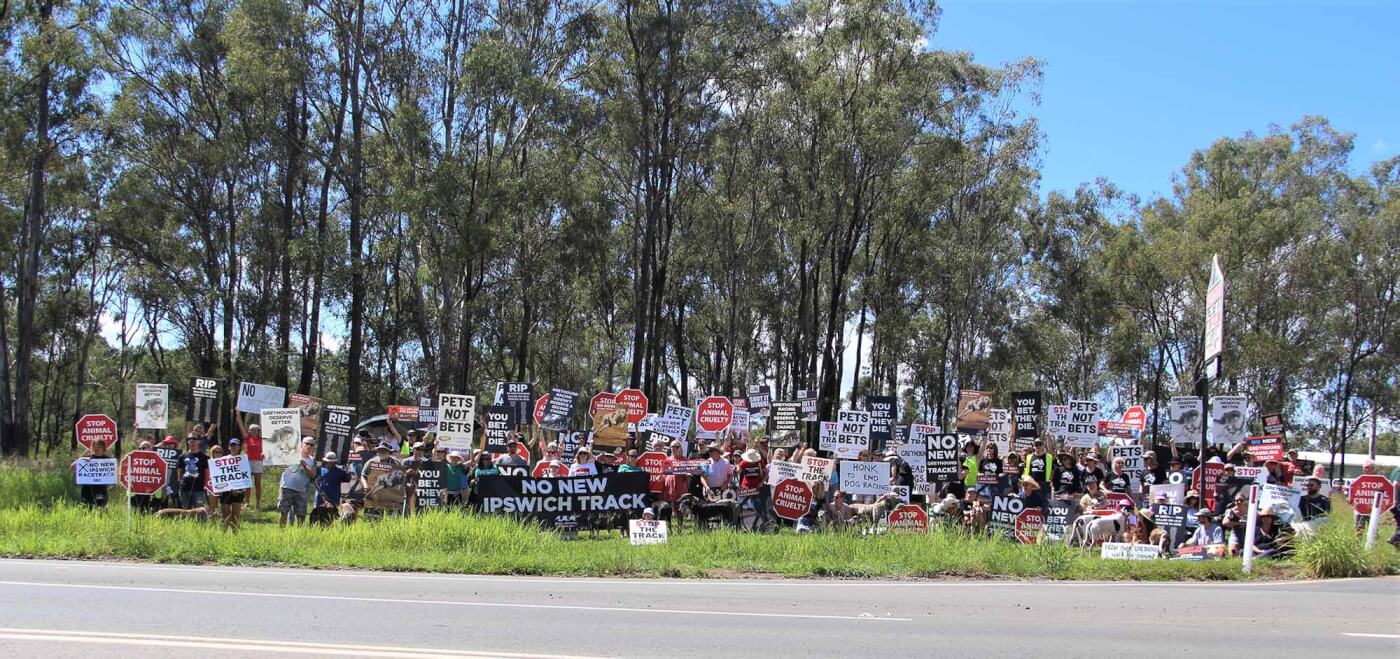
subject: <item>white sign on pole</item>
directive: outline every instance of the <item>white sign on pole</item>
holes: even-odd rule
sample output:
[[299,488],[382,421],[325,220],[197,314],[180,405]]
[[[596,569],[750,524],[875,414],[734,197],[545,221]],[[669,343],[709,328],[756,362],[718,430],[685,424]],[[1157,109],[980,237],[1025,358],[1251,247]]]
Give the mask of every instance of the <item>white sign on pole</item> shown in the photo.
[[1247,428],[1247,399],[1243,396],[1213,396],[1211,400],[1211,434],[1213,443],[1234,445],[1243,442],[1246,436]]
[[1223,273],[1219,263],[1218,253],[1212,257],[1211,272],[1207,290],[1205,315],[1206,323],[1204,347],[1204,361],[1209,362],[1220,355],[1223,351],[1223,335],[1225,284]]
[[1093,447],[1097,445],[1098,437],[1098,423],[1100,419],[1100,404],[1093,400],[1071,400],[1068,406],[1068,416],[1066,428],[1067,443],[1074,447]]
[[136,384],[135,393],[135,427],[143,429],[164,429],[168,427],[169,384]]
[[261,433],[264,439],[264,461],[266,465],[273,466],[295,464],[300,458],[299,442],[301,414],[300,408],[276,408],[266,407],[260,410]]
[[1115,461],[1120,458],[1124,460],[1124,472],[1128,474],[1130,479],[1130,488],[1135,499],[1141,490],[1141,479],[1146,467],[1143,449],[1142,445],[1116,445],[1110,447],[1110,460]]
[[865,462],[850,460],[842,460],[840,464],[840,483],[841,489],[845,494],[860,495],[882,495],[890,492],[890,466],[884,462]]
[[251,467],[248,457],[244,454],[230,455],[210,459],[210,487],[215,494],[221,494],[228,491],[249,489],[253,487]]
[[475,409],[475,397],[469,395],[439,394],[439,417],[436,429],[437,446],[454,450],[468,450],[473,448]]
[[77,459],[75,466],[75,479],[77,485],[117,485],[117,459],[110,457],[86,457]]
[[[279,408],[284,405],[286,398],[285,388],[268,385],[241,382],[239,386],[239,395],[236,409],[240,412],[257,414],[265,408]],[[267,428],[263,428],[264,436]]]
[[1170,428],[1170,435],[1173,443],[1179,445],[1192,445],[1198,443],[1201,439],[1201,432],[1204,421],[1202,400],[1198,397],[1192,396],[1180,396],[1171,398],[1169,402]]

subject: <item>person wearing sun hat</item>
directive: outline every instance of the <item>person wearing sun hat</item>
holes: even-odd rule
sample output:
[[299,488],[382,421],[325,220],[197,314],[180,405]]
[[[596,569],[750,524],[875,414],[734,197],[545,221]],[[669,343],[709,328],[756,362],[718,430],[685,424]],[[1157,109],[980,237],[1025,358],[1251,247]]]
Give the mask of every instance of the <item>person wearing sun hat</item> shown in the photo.
[[763,486],[767,470],[766,461],[758,450],[749,447],[743,454],[737,467],[740,495],[740,509],[747,507],[753,509],[755,514],[755,528],[763,529],[768,518],[768,503]]

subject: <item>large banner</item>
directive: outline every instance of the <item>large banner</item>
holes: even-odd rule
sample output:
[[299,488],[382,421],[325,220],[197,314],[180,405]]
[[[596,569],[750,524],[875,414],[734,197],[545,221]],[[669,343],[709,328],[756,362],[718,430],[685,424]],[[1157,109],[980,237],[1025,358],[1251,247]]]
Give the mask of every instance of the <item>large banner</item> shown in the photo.
[[1246,412],[1247,401],[1245,396],[1216,396],[1211,398],[1211,419],[1212,441],[1218,444],[1236,445],[1244,441],[1246,434],[1246,423],[1248,416]]
[[1034,439],[1040,436],[1039,418],[1041,407],[1041,392],[1037,391],[1012,393],[1012,413],[1015,437],[1022,439]]
[[1203,408],[1201,398],[1192,396],[1180,396],[1169,399],[1169,415],[1171,419],[1169,434],[1173,443],[1179,445],[1190,445],[1198,443],[1202,439],[1203,415]]
[[265,408],[279,408],[284,405],[286,393],[285,388],[268,385],[241,382],[239,386],[239,395],[235,409],[239,412],[257,414]]
[[261,430],[264,441],[264,463],[270,466],[282,466],[294,464],[300,457],[299,444],[300,412],[299,408],[263,408],[260,413]]
[[439,418],[436,430],[436,445],[455,450],[465,451],[473,448],[475,409],[475,397],[469,395],[439,394]]
[[143,429],[166,429],[168,424],[169,385],[163,384],[135,384],[135,427]]
[[356,420],[356,407],[331,405],[323,407],[324,415],[317,450],[317,458],[323,456],[330,451],[335,451],[342,465],[346,464],[349,456]]
[[866,396],[864,401],[866,411],[870,413],[870,429],[869,434],[873,450],[881,450],[893,441],[893,425],[897,417],[896,398],[892,396]]
[[218,418],[224,387],[223,381],[217,379],[197,376],[190,379],[190,396],[187,404],[186,419],[193,422],[207,424],[215,422]]
[[616,472],[602,475],[559,478],[525,478],[501,476],[482,476],[479,481],[479,498],[482,512],[490,514],[504,514],[520,516],[550,526],[576,524],[579,520],[607,513],[624,513],[641,510],[646,504],[650,475],[644,472]]
[[544,428],[560,432],[567,432],[570,428],[574,406],[580,393],[555,387],[551,389],[545,411],[542,417],[542,424]]
[[991,396],[988,392],[972,390],[964,390],[959,392],[958,412],[955,425],[957,431],[967,433],[975,433],[987,430],[989,426],[989,413],[991,406]]

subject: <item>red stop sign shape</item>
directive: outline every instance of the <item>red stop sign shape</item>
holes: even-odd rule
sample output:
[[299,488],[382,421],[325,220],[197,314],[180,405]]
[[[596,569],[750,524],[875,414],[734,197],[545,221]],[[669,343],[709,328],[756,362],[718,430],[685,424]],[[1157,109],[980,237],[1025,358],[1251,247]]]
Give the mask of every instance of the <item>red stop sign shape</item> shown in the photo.
[[549,394],[545,394],[536,399],[536,401],[533,412],[533,418],[537,426],[542,424],[543,415],[548,403],[549,398]]
[[589,412],[589,417],[596,417],[600,414],[605,414],[612,411],[616,408],[616,394],[608,392],[600,392],[593,397],[590,401]]
[[727,398],[719,396],[711,396],[704,399],[699,406],[696,413],[696,422],[698,427],[705,431],[713,433],[725,430],[731,425],[733,417],[733,406]]
[[157,453],[153,451],[138,450],[125,455],[120,462],[119,469],[118,482],[132,494],[141,495],[150,495],[159,492],[167,480],[167,465],[163,458]]
[[623,390],[617,394],[616,399],[617,404],[622,405],[626,405],[628,409],[628,413],[627,422],[634,424],[640,422],[647,413],[649,401],[643,392],[637,389],[628,388]]
[[530,475],[534,478],[546,478],[567,476],[568,468],[562,465],[557,468],[553,467],[550,461],[546,460],[542,460],[534,466]]
[[798,520],[809,512],[812,504],[813,494],[809,485],[805,482],[798,479],[787,479],[779,483],[773,490],[773,500],[772,504],[775,512],[781,518],[792,520]]
[[649,452],[639,455],[637,461],[637,466],[650,475],[650,491],[660,493],[664,488],[664,480],[668,456],[661,452]]
[[1037,508],[1026,508],[1015,517],[1014,531],[1016,538],[1023,544],[1032,544],[1036,543],[1044,522],[1043,512]]
[[117,429],[116,422],[108,416],[103,414],[90,414],[81,417],[75,425],[75,435],[78,443],[86,448],[91,449],[95,442],[101,442],[110,449],[117,441]]
[[1382,511],[1388,510],[1395,505],[1395,489],[1391,482],[1383,476],[1378,474],[1366,474],[1360,476],[1353,481],[1349,494],[1349,500],[1356,511],[1361,514],[1370,514],[1372,510],[1372,502],[1377,492],[1381,493],[1381,503],[1380,507]]
[[928,533],[929,524],[928,516],[922,506],[914,504],[902,504],[890,513],[888,525],[891,530],[897,532],[911,532]]

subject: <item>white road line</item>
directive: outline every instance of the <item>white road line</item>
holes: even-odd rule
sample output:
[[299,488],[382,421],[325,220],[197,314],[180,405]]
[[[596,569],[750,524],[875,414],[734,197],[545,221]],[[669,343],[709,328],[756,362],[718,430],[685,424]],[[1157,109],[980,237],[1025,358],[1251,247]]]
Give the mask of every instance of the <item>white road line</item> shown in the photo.
[[1353,637],[1370,638],[1395,639],[1400,639],[1400,634],[1361,633],[1342,633],[1343,636]]
[[767,618],[901,622],[911,622],[910,618],[777,613],[618,607],[605,607],[494,602],[484,602],[379,598],[212,590],[105,585],[14,581],[0,581],[0,585],[137,592],[149,592],[225,596],[233,596],[359,602],[476,607],[489,608],[507,608],[635,613],[658,613]]
[[264,576],[286,574],[315,577],[342,577],[353,574],[356,578],[446,581],[557,584],[600,584],[630,586],[763,587],[904,587],[908,588],[1017,587],[1053,585],[1057,588],[1135,588],[1139,587],[1190,588],[1251,588],[1301,585],[1366,580],[1400,581],[1400,577],[1316,579],[1285,581],[1219,582],[1192,581],[1180,582],[1116,581],[1101,582],[1034,580],[1009,581],[979,580],[912,581],[870,580],[748,579],[673,579],[641,577],[628,579],[574,578],[404,573],[330,569],[299,569],[272,567],[257,569],[245,569],[216,566],[180,566],[70,560],[51,561],[26,559],[0,559],[0,566],[117,569],[153,571],[256,575]]
[[176,636],[166,635],[15,628],[0,628],[0,639],[29,641],[186,648],[227,651],[231,650],[299,654],[408,658],[479,657],[505,657],[511,659],[590,659],[574,655],[560,655],[425,648],[376,646],[233,638]]

